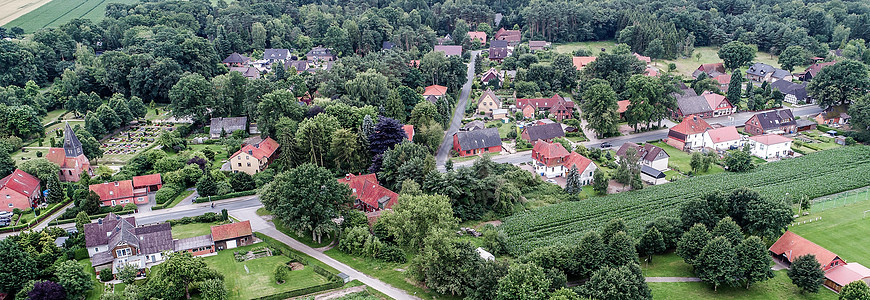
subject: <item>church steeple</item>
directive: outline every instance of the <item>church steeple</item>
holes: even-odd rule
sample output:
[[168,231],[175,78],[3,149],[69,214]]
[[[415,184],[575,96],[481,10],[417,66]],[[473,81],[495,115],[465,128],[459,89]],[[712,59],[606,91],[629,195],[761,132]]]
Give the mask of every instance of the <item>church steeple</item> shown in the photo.
[[76,136],[68,122],[67,122],[65,126],[64,135],[64,140],[63,147],[66,157],[76,157],[83,154],[82,144]]

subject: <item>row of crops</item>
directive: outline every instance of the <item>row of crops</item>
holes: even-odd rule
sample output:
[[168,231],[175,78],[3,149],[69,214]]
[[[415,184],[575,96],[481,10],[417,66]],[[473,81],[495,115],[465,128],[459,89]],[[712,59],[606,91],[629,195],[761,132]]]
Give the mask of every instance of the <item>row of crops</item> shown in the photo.
[[852,146],[818,152],[798,158],[765,164],[748,173],[723,173],[689,178],[659,186],[648,187],[642,190],[592,198],[587,200],[556,204],[506,218],[500,228],[507,238],[507,246],[512,254],[519,255],[538,247],[561,243],[575,243],[586,231],[598,229],[610,219],[622,218],[634,235],[638,235],[645,224],[659,216],[677,216],[681,203],[688,199],[696,198],[711,191],[729,191],[739,187],[748,187],[758,191],[762,196],[783,198],[790,200],[806,196],[810,199],[870,185],[870,146]]

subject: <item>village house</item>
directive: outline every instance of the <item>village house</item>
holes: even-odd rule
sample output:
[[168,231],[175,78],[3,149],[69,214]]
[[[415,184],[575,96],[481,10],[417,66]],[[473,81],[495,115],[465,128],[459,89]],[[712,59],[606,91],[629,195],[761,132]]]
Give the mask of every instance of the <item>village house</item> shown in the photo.
[[551,43],[550,42],[542,41],[530,41],[529,43],[529,47],[531,52],[541,51],[543,50],[550,49],[551,45]]
[[701,64],[692,74],[692,78],[697,79],[701,73],[705,73],[708,78],[716,78],[722,75],[727,75],[727,72],[725,68],[723,63],[710,63],[706,64]]
[[708,130],[703,133],[703,147],[722,151],[732,149],[736,149],[742,146],[742,136],[737,131],[735,126],[727,126]]
[[579,71],[586,67],[588,64],[596,60],[597,57],[593,56],[578,56],[580,57],[574,56],[576,57],[572,57],[572,62],[576,69]]
[[521,32],[518,30],[508,30],[501,28],[494,34],[494,40],[498,40],[507,41],[509,45],[514,46],[518,46],[521,41]]
[[264,49],[263,60],[267,61],[270,64],[280,63],[282,64],[287,61],[291,59],[291,54],[289,49]]
[[504,48],[510,50],[514,48],[506,41],[502,40],[493,40],[491,41],[490,42],[490,49],[495,48]]
[[460,131],[453,134],[453,150],[455,151],[462,157],[487,153],[499,153],[502,148],[502,143],[497,128],[487,128],[483,129],[470,131]]
[[405,131],[407,140],[412,141],[413,141],[414,136],[415,134],[415,130],[413,125],[407,124],[405,125],[403,125],[403,131]]
[[522,111],[525,118],[533,118],[537,112],[545,112],[553,115],[556,120],[560,122],[565,119],[572,119],[574,110],[574,102],[566,100],[558,94],[554,94],[552,97],[548,98],[524,99],[525,98],[516,99],[516,107]]
[[640,164],[650,167],[657,170],[668,170],[669,154],[661,148],[657,146],[649,144],[644,144],[643,146],[630,142],[626,142],[617,150],[616,155],[618,161],[624,158],[628,149],[632,148],[636,149]]
[[559,143],[551,143],[539,140],[535,142],[532,152],[532,158],[535,162],[535,172],[536,174],[550,178],[563,176],[567,176],[572,167],[576,167],[580,176],[580,181],[582,185],[592,184],[594,172],[597,170],[597,166],[589,159],[577,153],[568,151]]
[[252,244],[254,240],[250,221],[247,220],[223,225],[210,226],[211,236],[214,246],[217,250],[232,249],[238,247],[246,246]]
[[666,174],[660,170],[651,167],[646,165],[641,165],[640,175],[642,181],[652,185],[657,185],[662,184],[667,182],[666,178]]
[[750,148],[751,154],[760,158],[764,159],[779,158],[788,156],[792,153],[791,146],[793,139],[781,135],[773,134],[767,134],[765,135],[760,135],[750,136],[748,139],[748,144]]
[[477,101],[477,109],[478,113],[484,114],[488,116],[493,116],[493,110],[500,109],[503,102],[493,93],[491,89],[487,88],[487,90],[482,93],[480,97]]
[[677,103],[677,110],[671,112],[672,118],[679,119],[689,115],[693,115],[704,118],[716,117],[730,115],[736,112],[736,108],[724,96],[706,91],[700,95],[694,96],[689,95],[687,96],[676,97]]
[[247,132],[247,117],[220,117],[216,118],[211,118],[210,122],[209,133],[211,139],[218,139],[224,136],[230,135],[234,132],[239,130]]
[[332,53],[332,49],[319,46],[313,48],[305,54],[307,61],[336,61],[336,55]]
[[138,176],[134,176],[132,179],[133,189],[136,190],[141,189],[145,189],[147,193],[155,192],[159,190],[162,186],[162,179],[161,174],[157,173],[153,174]]
[[795,104],[804,103],[809,104],[813,103],[813,99],[809,96],[806,87],[807,87],[806,83],[802,84],[793,83],[793,82],[785,80],[777,80],[770,84],[772,89],[780,91],[784,95],[783,101],[789,103]]
[[564,130],[560,123],[546,123],[548,124],[543,124],[524,126],[524,127],[521,133],[521,138],[531,143],[535,141],[540,140],[547,142],[552,142],[556,138],[564,137],[565,135]]
[[726,93],[730,85],[731,80],[731,76],[727,75],[720,75],[718,76],[713,78],[714,80],[717,84],[720,92]]
[[63,182],[79,182],[82,173],[86,173],[90,176],[94,175],[88,159],[84,154],[82,145],[77,137],[68,123],[66,122],[64,132],[64,140],[62,148],[49,148],[48,154],[46,155],[46,159],[60,167],[59,180]]
[[769,65],[762,63],[754,63],[746,72],[746,78],[750,80],[751,82],[756,83],[768,82],[771,83],[778,80],[784,80],[791,81],[793,77],[791,73],[785,70],[779,69]]
[[250,79],[256,79],[260,77],[260,72],[257,68],[253,67],[229,67],[229,71],[232,72],[237,72],[241,73],[243,77]]
[[649,64],[651,63],[651,59],[650,57],[641,55],[635,52],[635,53],[632,54],[639,60],[643,62],[648,65]]
[[500,63],[511,54],[511,52],[508,48],[502,47],[491,47],[489,50],[488,56],[489,60],[494,61]]
[[809,66],[804,72],[795,74],[799,80],[806,82],[810,81],[817,76],[820,71],[825,67],[833,65],[837,63],[837,61],[833,61],[829,62],[820,62],[822,63],[817,62]]
[[344,178],[338,179],[339,182],[347,185],[351,189],[354,200],[353,208],[366,212],[366,213],[390,209],[398,202],[398,194],[380,185],[375,174],[371,174],[359,175],[347,174]]
[[147,195],[148,192],[146,188],[134,189],[132,180],[121,180],[123,181],[107,182],[89,185],[89,190],[97,194],[100,198],[101,202],[101,206],[113,206],[118,205],[125,206],[126,204],[133,203],[137,205],[148,203],[149,199]]
[[470,40],[479,42],[481,46],[485,46],[487,41],[487,35],[485,32],[479,31],[470,31],[466,34],[468,34]]
[[851,118],[847,111],[847,106],[831,106],[825,109],[824,111],[813,117],[816,123],[820,124],[831,125],[837,124],[838,125],[848,124]]
[[428,99],[430,97],[435,97],[436,101],[442,97],[447,94],[447,87],[439,85],[432,85],[426,87],[422,95],[426,98]]
[[245,67],[251,60],[251,58],[245,56],[235,52],[231,54],[221,62],[228,67]]
[[242,172],[253,175],[262,171],[272,162],[279,147],[278,143],[269,136],[265,139],[256,144],[251,144],[245,145],[239,150],[232,155],[229,159],[230,167],[233,173]]
[[498,88],[503,84],[504,80],[504,76],[501,71],[499,71],[494,68],[491,68],[479,76],[482,79],[480,79],[483,84],[489,86],[494,85]]
[[796,132],[796,122],[791,110],[789,109],[782,109],[773,111],[757,113],[745,122],[745,126],[744,131],[752,135],[777,134],[793,133]]
[[474,120],[462,126],[459,130],[462,131],[466,131],[477,130],[486,128],[485,123],[481,120]]
[[25,211],[35,206],[41,198],[41,188],[39,179],[19,169],[15,169],[10,175],[0,179],[0,211],[12,211],[16,208]]
[[621,120],[626,120],[625,113],[626,112],[628,107],[631,103],[630,104],[630,100],[619,100],[621,101],[617,101],[617,103],[618,107],[617,112],[619,115]]
[[698,116],[690,115],[683,119],[680,123],[670,128],[667,139],[667,144],[684,151],[695,148],[699,148],[704,146],[704,140],[703,135],[707,130],[713,128],[708,123]]
[[449,57],[452,56],[461,56],[462,54],[462,50],[463,50],[461,45],[435,45],[433,51],[436,52],[443,52],[445,56]]
[[870,270],[859,263],[848,263],[842,259],[836,254],[790,231],[786,231],[769,249],[771,256],[776,260],[789,267],[797,258],[807,255],[814,255],[820,266],[825,273],[825,278],[824,285],[838,293],[840,292],[843,286],[855,281],[863,281],[870,284]]

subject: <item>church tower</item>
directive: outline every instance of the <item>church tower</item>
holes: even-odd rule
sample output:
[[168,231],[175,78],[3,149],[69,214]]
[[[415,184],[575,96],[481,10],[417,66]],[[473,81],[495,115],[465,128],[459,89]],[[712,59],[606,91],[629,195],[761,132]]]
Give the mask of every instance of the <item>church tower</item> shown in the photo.
[[79,155],[83,155],[83,150],[82,145],[70,126],[68,121],[65,126],[64,135],[64,141],[63,146],[64,152],[66,157],[78,157]]

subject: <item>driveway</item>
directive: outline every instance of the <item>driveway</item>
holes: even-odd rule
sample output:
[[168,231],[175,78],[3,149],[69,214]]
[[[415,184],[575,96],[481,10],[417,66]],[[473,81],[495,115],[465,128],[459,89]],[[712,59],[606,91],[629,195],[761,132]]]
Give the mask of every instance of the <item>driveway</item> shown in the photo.
[[456,106],[454,114],[449,127],[445,132],[445,135],[436,155],[436,164],[439,169],[443,169],[444,164],[448,158],[453,146],[453,134],[456,133],[462,124],[461,122],[465,115],[465,111],[475,75],[475,68],[474,66],[476,58],[480,51],[472,51],[470,61],[467,67],[467,82],[463,85],[458,102]]

